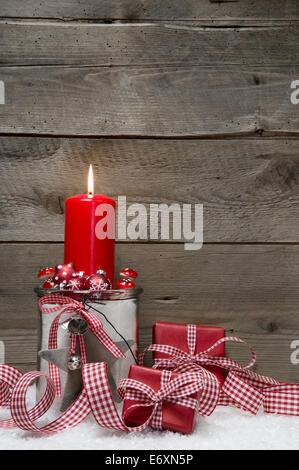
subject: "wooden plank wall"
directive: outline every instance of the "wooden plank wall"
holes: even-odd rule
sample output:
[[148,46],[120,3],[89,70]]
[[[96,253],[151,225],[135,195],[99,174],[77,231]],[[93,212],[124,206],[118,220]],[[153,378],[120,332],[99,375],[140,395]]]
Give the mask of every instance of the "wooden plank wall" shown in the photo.
[[[140,284],[144,289],[140,307],[140,342],[143,347],[151,341],[151,328],[155,319],[225,326],[228,334],[240,336],[255,346],[259,356],[257,371],[285,380],[299,381],[299,365],[291,363],[291,342],[299,339],[299,184],[298,107],[290,102],[291,82],[299,78],[298,26],[299,10],[297,0],[240,1],[188,0],[140,1],[132,0],[27,0],[0,0],[0,79],[5,83],[5,105],[0,105],[0,340],[5,342],[6,362],[26,370],[36,366],[37,338],[37,306],[33,291],[39,267],[61,261],[63,254],[64,200],[71,195],[85,191],[86,167],[92,162],[97,176],[96,191],[115,197],[125,194],[128,203],[204,203],[204,246],[200,251],[184,252],[183,241],[118,241],[117,266],[132,265],[140,272]],[[246,360],[246,354],[236,346],[232,356]]]

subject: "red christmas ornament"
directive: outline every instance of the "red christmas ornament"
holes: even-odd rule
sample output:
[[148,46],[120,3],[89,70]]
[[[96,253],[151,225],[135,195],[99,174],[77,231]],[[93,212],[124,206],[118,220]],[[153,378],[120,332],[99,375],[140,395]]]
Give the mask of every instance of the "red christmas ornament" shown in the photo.
[[131,268],[125,268],[120,272],[120,276],[125,278],[134,279],[138,277],[138,273],[136,271]]
[[86,289],[90,290],[91,291],[96,291],[107,290],[111,289],[111,285],[110,280],[106,277],[106,273],[102,270],[98,270],[95,275],[93,274],[87,278],[86,283]]
[[55,265],[55,269],[54,282],[57,284],[66,284],[66,282],[72,278],[73,274],[77,273],[75,267],[73,263],[69,263],[67,264],[60,264],[56,266]]
[[83,271],[78,272],[80,273],[75,273],[70,280],[67,281],[64,287],[65,289],[73,291],[80,290],[85,290],[86,286],[86,278]]
[[53,279],[54,278],[48,278],[50,279],[46,279],[43,284],[42,287],[46,289],[51,289],[56,287],[56,285]]
[[37,274],[38,278],[44,278],[44,279],[52,277],[55,273],[55,269],[51,267],[47,267],[43,269]]
[[134,282],[132,280],[128,279],[121,279],[116,282],[117,289],[134,289],[136,287]]

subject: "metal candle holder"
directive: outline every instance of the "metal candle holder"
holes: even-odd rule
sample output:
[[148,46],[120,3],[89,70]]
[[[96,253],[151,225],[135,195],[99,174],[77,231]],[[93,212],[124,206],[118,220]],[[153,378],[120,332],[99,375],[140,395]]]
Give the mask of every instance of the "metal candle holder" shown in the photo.
[[[108,376],[111,390],[115,400],[119,401],[115,390],[120,379],[127,377],[131,364],[137,363],[138,345],[138,310],[139,296],[142,292],[142,289],[94,291],[66,291],[54,289],[35,288],[38,298],[48,294],[62,294],[82,302],[86,311],[90,311],[101,320],[104,329],[125,355],[127,358],[114,358],[89,330],[84,333],[85,344],[88,362],[106,362],[108,366]],[[70,335],[68,325],[71,319],[69,314],[62,316],[59,323],[58,334],[58,350],[48,351],[48,342],[50,327],[54,319],[60,311],[54,313],[44,314],[40,312],[39,333],[39,349],[43,351],[42,355],[39,359],[39,368],[43,373],[48,374],[48,362],[54,362],[60,369],[62,392],[62,398],[55,398],[54,407],[61,411],[67,409],[77,396],[82,386],[82,377],[81,370],[70,370],[65,363],[70,346]],[[43,394],[45,385],[43,380],[39,380],[37,388],[37,400]]]

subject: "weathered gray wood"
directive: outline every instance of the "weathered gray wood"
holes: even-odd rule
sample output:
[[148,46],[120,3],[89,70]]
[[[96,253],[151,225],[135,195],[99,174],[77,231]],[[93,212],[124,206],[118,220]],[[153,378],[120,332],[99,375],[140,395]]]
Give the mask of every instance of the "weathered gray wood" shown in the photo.
[[[36,363],[36,352],[38,347],[37,342],[37,333],[35,328],[34,330],[23,328],[25,329],[14,329],[11,321],[11,330],[8,330],[2,327],[2,320],[1,322],[0,337],[0,341],[3,341],[5,345],[5,362],[8,363],[13,364],[17,363],[21,364],[28,365]],[[26,319],[23,315],[23,320],[25,325]]]
[[163,67],[98,68],[88,67],[75,68],[53,67],[35,67],[1,68],[1,79],[5,82],[6,92],[6,104],[0,107],[0,132],[5,133],[116,136],[212,136],[253,134],[257,132],[298,133],[298,107],[290,102],[291,82],[296,75],[296,66],[278,68],[218,67]]
[[21,17],[67,18],[100,19],[125,19],[129,20],[136,19],[187,19],[191,20],[198,19],[240,19],[247,18],[257,20],[263,19],[298,18],[297,0],[269,0],[265,1],[255,0],[244,0],[240,1],[228,0],[190,0],[186,1],[176,0],[165,0],[161,2],[154,0],[146,0],[141,2],[136,0],[84,0],[84,3],[80,0],[38,0],[1,0],[1,6],[0,15],[4,17]]
[[116,66],[139,65],[145,66],[158,65],[246,65],[264,66],[269,65],[294,65],[299,63],[299,51],[298,47],[299,35],[298,27],[280,27],[234,28],[207,28],[186,24],[178,25],[163,23],[141,24],[137,23],[115,24],[110,25],[102,24],[23,22],[8,21],[0,23],[1,50],[0,55],[0,66],[28,65]]
[[36,370],[37,369],[37,365],[35,361],[34,363],[21,364],[17,363],[11,363],[10,365],[16,368],[20,371],[24,373],[30,371]]
[[[64,198],[86,189],[82,186],[89,161],[93,163],[98,177],[96,190],[111,196],[126,195],[129,203],[205,203],[205,242],[296,242],[296,245],[206,245],[198,252],[185,252],[182,243],[120,243],[117,250],[118,266],[131,265],[140,272],[140,283],[145,289],[140,308],[140,342],[143,347],[151,342],[151,327],[155,320],[181,321],[225,326],[227,332],[248,340],[258,352],[258,371],[285,380],[299,381],[299,365],[290,364],[291,341],[299,339],[298,304],[298,183],[298,139],[199,140],[77,139],[78,136],[198,137],[298,134],[298,108],[290,103],[290,82],[298,77],[298,30],[294,26],[298,21],[298,6],[296,0],[263,2],[247,0],[241,2],[198,0],[155,2],[78,0],[40,1],[1,0],[0,17],[24,18],[28,20],[0,22],[0,79],[5,82],[6,104],[0,107],[0,133],[13,134],[0,139],[0,241],[43,241],[52,243],[0,244],[1,271],[0,276],[0,339],[6,345],[6,361],[24,370],[34,368],[36,359],[38,312],[33,287],[38,283],[35,274],[40,267],[61,261],[63,256],[63,225]],[[15,133],[72,136],[77,138],[15,138]],[[234,357],[246,361],[244,349],[231,347]],[[113,19],[110,25],[86,23],[90,20],[96,22]],[[62,17],[79,21],[50,21]]]
[[[290,346],[291,341],[299,339],[298,303],[299,299],[298,285],[299,275],[298,265],[295,261],[299,255],[299,246],[219,245],[207,245],[197,252],[185,252],[181,244],[169,245],[156,244],[152,245],[120,244],[117,250],[118,266],[132,265],[140,272],[139,283],[144,288],[140,308],[140,340],[142,347],[149,343],[152,324],[157,320],[172,321],[184,323],[197,323],[205,325],[219,325],[225,327],[228,333],[249,340],[259,353],[257,370],[266,374],[271,374],[282,380],[299,381],[299,366],[290,364],[290,356],[293,351]],[[28,344],[32,344],[32,326],[37,318],[36,298],[32,290],[36,283],[35,274],[41,266],[59,262],[62,258],[63,244],[2,244],[0,247],[2,269],[0,274],[1,290],[1,304],[0,319],[3,337],[6,329],[13,330],[16,337],[21,329],[20,344],[24,345],[24,324],[28,324],[29,333]],[[22,351],[15,342],[14,363],[22,363]],[[237,355],[234,351],[234,356],[246,360],[244,350]]]
[[[204,204],[204,242],[299,242],[299,210],[297,173],[299,166],[298,139],[277,140],[273,139],[221,140],[79,139],[19,137],[0,137],[0,240],[5,241],[64,241],[64,201],[69,196],[86,192],[88,164],[93,163],[95,175],[95,191],[117,199],[119,195],[127,197],[127,207],[134,202],[146,204],[149,219],[149,203]],[[170,228],[171,241],[173,233]]]

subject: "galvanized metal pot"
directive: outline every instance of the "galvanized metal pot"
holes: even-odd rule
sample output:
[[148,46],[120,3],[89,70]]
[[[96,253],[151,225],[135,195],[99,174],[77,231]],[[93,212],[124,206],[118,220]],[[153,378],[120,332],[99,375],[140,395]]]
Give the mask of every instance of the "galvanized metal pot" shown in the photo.
[[[125,355],[125,358],[114,358],[92,333],[88,328],[84,334],[84,338],[87,357],[87,362],[107,362],[108,368],[108,376],[112,393],[116,401],[119,400],[116,391],[117,384],[123,378],[128,376],[129,369],[132,364],[137,362],[138,344],[138,302],[142,289],[116,290],[97,292],[91,292],[83,291],[79,292],[59,291],[37,288],[36,292],[39,297],[49,294],[57,293],[69,296],[83,302],[85,311],[89,311],[101,320],[104,329]],[[82,387],[82,379],[81,370],[72,370],[64,365],[66,354],[70,348],[70,337],[69,324],[72,319],[72,314],[62,315],[59,322],[58,333],[58,350],[52,351],[48,349],[48,343],[50,327],[54,319],[62,310],[62,308],[54,313],[46,314],[40,312],[39,347],[43,352],[39,360],[39,368],[43,373],[48,374],[49,368],[49,360],[59,365],[62,390],[62,398],[56,398],[53,407],[59,411],[64,411],[76,398]],[[37,400],[44,393],[44,380],[39,380],[37,388]],[[77,349],[76,354],[81,353]]]

